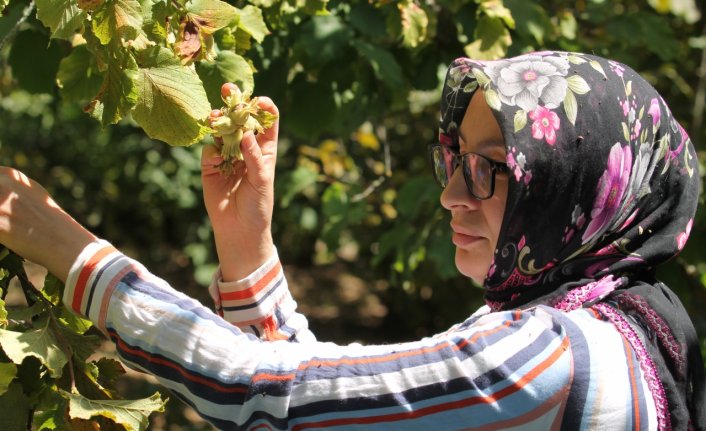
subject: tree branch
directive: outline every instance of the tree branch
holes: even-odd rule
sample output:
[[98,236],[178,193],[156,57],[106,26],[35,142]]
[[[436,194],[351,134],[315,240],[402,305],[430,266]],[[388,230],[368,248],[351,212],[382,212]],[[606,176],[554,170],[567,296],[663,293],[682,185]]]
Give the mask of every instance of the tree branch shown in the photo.
[[35,0],[31,0],[29,4],[24,8],[22,15],[9,32],[5,36],[0,42],[0,52],[6,43],[15,36],[21,26],[30,16],[35,7]]

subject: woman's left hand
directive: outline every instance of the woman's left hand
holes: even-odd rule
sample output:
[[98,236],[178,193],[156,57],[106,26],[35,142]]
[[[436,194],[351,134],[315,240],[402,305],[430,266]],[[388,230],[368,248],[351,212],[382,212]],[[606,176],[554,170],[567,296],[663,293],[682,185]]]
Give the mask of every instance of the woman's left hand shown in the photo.
[[0,243],[26,259],[46,267],[49,271],[63,281],[67,278],[71,266],[85,246],[97,238],[60,208],[43,187],[16,169],[0,166]]

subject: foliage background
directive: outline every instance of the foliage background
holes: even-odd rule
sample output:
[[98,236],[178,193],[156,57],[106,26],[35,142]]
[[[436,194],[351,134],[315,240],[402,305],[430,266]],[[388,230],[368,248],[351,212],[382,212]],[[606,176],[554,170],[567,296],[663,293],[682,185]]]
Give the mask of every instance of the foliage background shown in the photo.
[[[689,0],[475,0],[398,1],[382,0],[331,1],[325,6],[329,14],[317,14],[305,8],[316,2],[257,0],[249,3],[262,8],[271,34],[245,54],[255,68],[255,93],[271,96],[280,108],[281,120],[274,233],[294,294],[321,340],[375,342],[405,340],[435,333],[462,319],[481,304],[481,291],[455,272],[447,218],[438,205],[439,192],[428,172],[424,149],[436,137],[440,88],[446,66],[457,56],[496,57],[545,48],[590,52],[619,60],[641,72],[660,91],[696,145],[704,176],[706,159],[704,109],[706,90],[706,3]],[[65,101],[54,80],[61,60],[70,53],[70,46],[49,38],[50,32],[33,15],[17,30],[14,24],[29,0],[11,0],[0,19],[0,78],[0,164],[17,167],[47,187],[65,209],[98,235],[108,240],[178,288],[210,305],[205,288],[216,265],[215,248],[200,196],[199,157],[201,146],[173,147],[149,138],[129,117],[106,129],[83,112],[81,103]],[[706,255],[703,250],[706,234],[703,194],[691,238],[681,256],[663,267],[659,275],[682,297],[696,325],[706,352]],[[152,428],[205,429],[173,396],[166,413],[153,415]],[[154,392],[151,381],[126,377],[121,390],[143,397]],[[242,8],[248,2],[228,1]]]

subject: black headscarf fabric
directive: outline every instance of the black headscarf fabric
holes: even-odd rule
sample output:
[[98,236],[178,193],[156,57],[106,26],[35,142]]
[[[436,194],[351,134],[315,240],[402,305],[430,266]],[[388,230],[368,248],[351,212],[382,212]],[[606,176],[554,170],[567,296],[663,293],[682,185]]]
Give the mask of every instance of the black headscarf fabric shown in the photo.
[[656,90],[631,68],[614,61],[586,54],[544,51],[496,61],[455,60],[448,69],[441,102],[440,144],[458,147],[457,132],[473,93],[480,87],[502,130],[510,171],[507,202],[495,256],[484,283],[486,303],[494,310],[522,308],[541,303],[551,305],[575,301],[604,311],[617,310],[627,326],[640,329],[648,353],[669,404],[663,427],[677,429],[706,429],[706,405],[703,361],[694,327],[677,296],[654,278],[655,266],[675,256],[683,248],[693,224],[700,186],[696,153],[688,137]]

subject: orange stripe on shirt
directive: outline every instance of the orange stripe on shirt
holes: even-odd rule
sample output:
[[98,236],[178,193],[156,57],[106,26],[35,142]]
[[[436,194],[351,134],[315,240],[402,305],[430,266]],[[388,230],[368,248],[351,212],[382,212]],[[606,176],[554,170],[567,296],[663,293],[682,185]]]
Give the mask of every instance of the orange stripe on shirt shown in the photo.
[[525,386],[534,378],[552,366],[570,347],[568,338],[565,338],[562,342],[552,354],[514,384],[505,388],[494,395],[473,397],[461,400],[423,408],[407,412],[386,415],[351,418],[334,419],[317,422],[303,423],[295,425],[292,429],[296,431],[309,428],[324,428],[344,425],[365,424],[400,421],[401,420],[412,419],[456,409],[463,408],[482,403],[489,404],[496,402],[500,399],[510,395],[518,391]]
[[630,383],[633,406],[633,411],[635,416],[635,420],[634,429],[639,430],[641,420],[640,416],[639,401],[637,391],[637,383],[634,369],[635,365],[633,361],[632,352],[632,346],[629,344],[627,339],[623,335],[622,339],[627,359],[627,364],[629,371]]
[[279,263],[265,274],[266,275],[252,286],[246,289],[232,292],[221,293],[221,300],[239,300],[253,297],[270,283],[281,271],[281,264]]
[[80,273],[75,286],[72,303],[72,309],[78,313],[82,313],[81,305],[87,284],[89,278],[95,268],[102,259],[111,253],[117,251],[113,246],[106,246],[98,251],[92,256],[88,260],[83,266]]

